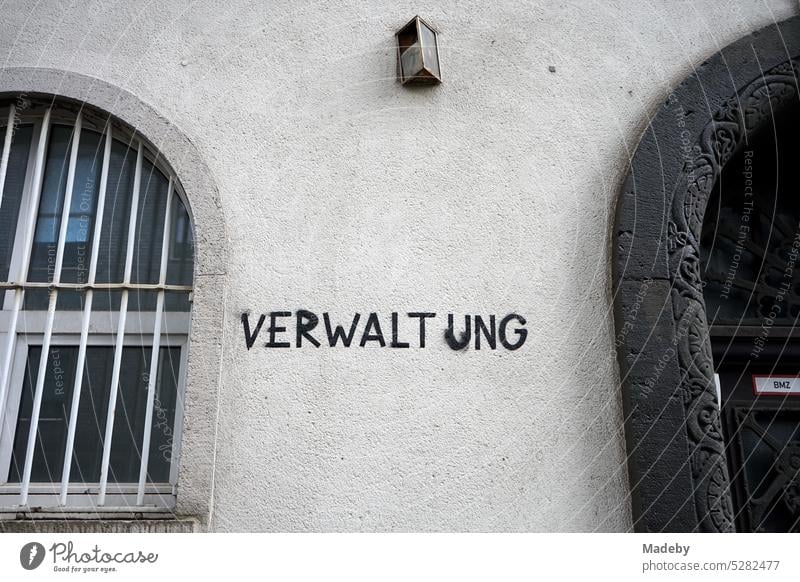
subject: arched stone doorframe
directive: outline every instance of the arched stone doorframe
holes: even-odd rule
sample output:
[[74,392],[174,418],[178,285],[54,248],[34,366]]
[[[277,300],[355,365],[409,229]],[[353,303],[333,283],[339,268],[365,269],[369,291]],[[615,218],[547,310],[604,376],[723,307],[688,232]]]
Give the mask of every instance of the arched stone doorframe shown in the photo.
[[800,16],[754,32],[715,54],[674,90],[656,114],[637,147],[618,204],[614,233],[613,270],[617,353],[621,371],[627,454],[635,531],[687,531],[726,532],[734,530],[731,496],[713,374],[713,367],[700,270],[699,243],[705,209],[711,191],[723,167],[757,127],[773,123],[776,110],[800,104]]

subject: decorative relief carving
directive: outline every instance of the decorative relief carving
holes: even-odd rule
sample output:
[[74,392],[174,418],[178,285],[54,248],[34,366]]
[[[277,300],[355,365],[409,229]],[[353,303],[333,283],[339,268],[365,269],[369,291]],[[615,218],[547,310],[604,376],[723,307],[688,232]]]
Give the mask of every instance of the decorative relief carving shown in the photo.
[[695,504],[701,530],[715,532],[733,531],[733,512],[713,374],[713,367],[700,271],[700,238],[707,201],[723,166],[742,145],[748,133],[765,123],[770,123],[775,111],[798,96],[797,84],[798,66],[795,61],[788,61],[758,78],[725,103],[703,130],[691,161],[685,164],[682,179],[685,183],[684,195],[675,195],[672,206],[668,231],[668,247],[674,316],[676,321],[678,361],[681,373],[681,391],[686,414],[686,425]]

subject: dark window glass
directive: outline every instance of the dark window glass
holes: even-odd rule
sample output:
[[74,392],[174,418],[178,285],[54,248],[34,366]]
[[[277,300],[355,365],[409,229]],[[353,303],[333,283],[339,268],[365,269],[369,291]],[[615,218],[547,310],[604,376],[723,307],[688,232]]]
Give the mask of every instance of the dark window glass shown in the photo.
[[[151,347],[124,347],[122,355],[122,364],[112,440],[108,482],[113,483],[138,483],[144,429]],[[78,350],[77,346],[51,347],[48,359],[31,476],[31,482],[57,482],[61,480]],[[89,346],[87,350],[83,384],[77,418],[71,482],[99,482],[100,476],[106,418],[112,373],[114,348]],[[161,347],[159,355],[159,367],[155,395],[148,472],[150,482],[169,482],[180,358],[180,347]],[[9,482],[19,482],[22,476],[30,426],[35,385],[42,348],[34,346],[29,349],[9,476]]]
[[[54,124],[50,129],[41,192],[28,273],[28,281],[41,282],[52,281],[56,262],[57,244],[68,170],[69,154],[73,128]],[[25,293],[25,309],[46,309],[48,301],[48,292],[44,290],[32,290]]]

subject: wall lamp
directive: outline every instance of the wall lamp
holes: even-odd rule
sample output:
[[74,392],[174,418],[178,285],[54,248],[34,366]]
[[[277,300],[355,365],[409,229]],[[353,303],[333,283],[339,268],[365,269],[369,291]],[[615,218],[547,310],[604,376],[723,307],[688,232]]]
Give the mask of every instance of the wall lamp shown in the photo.
[[399,70],[401,84],[437,84],[441,82],[437,36],[436,30],[418,16],[416,16],[396,33],[398,48]]

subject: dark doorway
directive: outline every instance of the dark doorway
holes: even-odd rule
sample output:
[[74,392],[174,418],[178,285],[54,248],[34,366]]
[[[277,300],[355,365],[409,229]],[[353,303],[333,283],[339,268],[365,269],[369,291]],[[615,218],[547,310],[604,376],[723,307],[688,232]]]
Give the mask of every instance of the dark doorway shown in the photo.
[[800,310],[800,151],[796,137],[800,124],[800,107],[777,110],[770,121],[759,126],[723,167],[710,196],[704,219],[700,250],[704,295],[720,401],[722,425],[733,499],[734,521],[738,532],[792,532],[800,530],[800,334],[796,333]]

